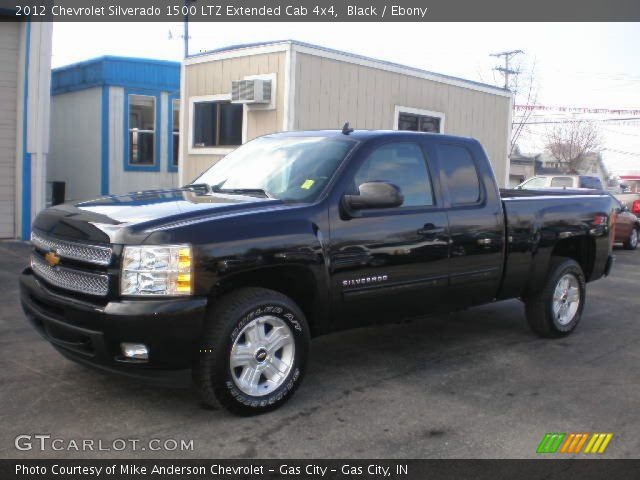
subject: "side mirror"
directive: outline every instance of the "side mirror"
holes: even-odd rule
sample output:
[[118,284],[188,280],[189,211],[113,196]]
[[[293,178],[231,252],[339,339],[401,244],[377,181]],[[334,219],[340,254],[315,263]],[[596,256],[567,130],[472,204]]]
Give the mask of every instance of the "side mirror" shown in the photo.
[[359,186],[360,195],[344,195],[344,201],[347,207],[353,210],[400,207],[404,201],[404,197],[398,187],[390,183],[381,181],[366,182]]

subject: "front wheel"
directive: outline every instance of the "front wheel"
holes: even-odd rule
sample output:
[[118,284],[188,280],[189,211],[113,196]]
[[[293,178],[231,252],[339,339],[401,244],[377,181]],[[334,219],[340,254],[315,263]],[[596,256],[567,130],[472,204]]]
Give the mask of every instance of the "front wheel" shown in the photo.
[[623,245],[625,249],[630,250],[634,250],[637,248],[638,244],[638,238],[639,234],[638,232],[638,228],[634,227],[632,229],[628,239],[625,241]]
[[301,382],[304,373],[309,347],[309,329],[303,313],[293,301],[281,293],[263,288],[244,288],[226,295],[211,312],[206,325],[196,373],[196,380],[199,385],[203,402],[209,406],[215,406],[217,402],[234,413],[244,415],[263,413],[275,409],[287,401]]
[[555,338],[567,335],[573,331],[580,321],[585,301],[586,288],[584,274],[579,264],[572,259],[563,257],[552,257],[549,274],[542,289],[525,300],[527,321],[534,332],[544,337]]

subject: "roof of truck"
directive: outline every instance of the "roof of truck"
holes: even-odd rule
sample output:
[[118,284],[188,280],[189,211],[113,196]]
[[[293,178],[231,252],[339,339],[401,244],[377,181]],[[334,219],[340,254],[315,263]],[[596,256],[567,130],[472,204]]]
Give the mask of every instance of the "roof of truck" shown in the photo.
[[313,130],[291,131],[270,134],[265,137],[307,137],[314,136],[342,138],[350,138],[361,141],[384,137],[397,137],[401,136],[405,137],[410,136],[436,136],[440,139],[445,139],[458,141],[475,142],[478,141],[472,138],[444,134],[421,132],[398,130],[377,130],[355,129],[347,134],[340,129],[328,130]]

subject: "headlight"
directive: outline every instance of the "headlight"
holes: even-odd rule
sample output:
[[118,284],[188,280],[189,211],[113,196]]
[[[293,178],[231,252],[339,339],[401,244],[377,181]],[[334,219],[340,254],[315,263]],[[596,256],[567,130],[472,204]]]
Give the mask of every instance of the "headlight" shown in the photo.
[[192,248],[187,245],[173,245],[169,246],[124,246],[121,276],[121,294],[137,296],[156,295],[172,296],[177,295],[190,295],[192,291]]

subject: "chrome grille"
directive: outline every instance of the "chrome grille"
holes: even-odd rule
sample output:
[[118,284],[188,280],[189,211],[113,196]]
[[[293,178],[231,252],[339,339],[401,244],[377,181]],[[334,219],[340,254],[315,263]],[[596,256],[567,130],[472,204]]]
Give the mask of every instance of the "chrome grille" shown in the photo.
[[109,280],[107,275],[101,274],[89,273],[58,266],[52,267],[36,254],[31,254],[31,267],[36,276],[57,287],[68,290],[96,296],[107,296],[109,285]]
[[103,246],[83,244],[59,239],[47,238],[35,232],[31,236],[32,243],[38,248],[48,251],[53,251],[61,257],[80,261],[100,265],[110,265],[112,254],[112,248]]

